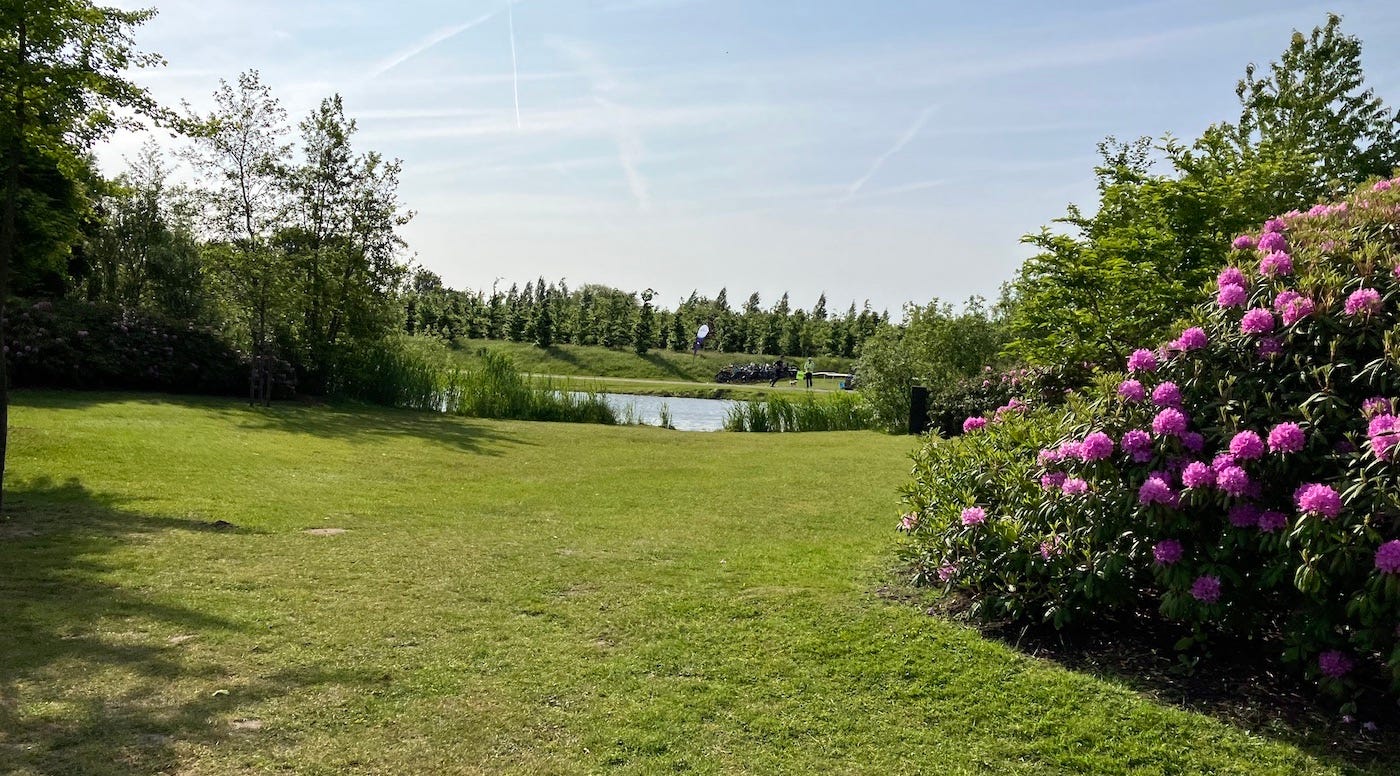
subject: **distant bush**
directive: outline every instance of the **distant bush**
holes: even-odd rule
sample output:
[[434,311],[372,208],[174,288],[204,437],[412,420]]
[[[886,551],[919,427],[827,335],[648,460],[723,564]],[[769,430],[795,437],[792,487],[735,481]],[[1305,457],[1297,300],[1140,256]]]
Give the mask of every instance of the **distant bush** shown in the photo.
[[1063,404],[1068,392],[1082,389],[1092,381],[1093,369],[1085,363],[1064,366],[1016,368],[994,373],[989,366],[983,376],[955,380],[931,387],[928,414],[931,430],[944,436],[954,436],[961,433],[965,419],[989,413],[1007,404],[1014,398],[1039,407],[1053,407]]
[[1042,619],[1059,626],[1152,608],[1181,625],[1180,649],[1198,649],[1220,635],[1279,645],[1258,657],[1292,662],[1332,691],[1355,695],[1372,688],[1400,688],[1400,281],[1400,183],[1400,178],[1366,187],[1346,201],[1269,220],[1261,234],[1242,236],[1209,301],[1197,308],[1176,339],[1154,350],[1137,350],[1127,361],[1128,376],[1106,377],[1058,411],[1005,412],[969,420],[966,436],[929,443],[918,455],[903,528],[912,534],[907,559],[917,581],[964,593],[984,618]]
[[842,392],[821,394],[806,393],[797,401],[781,395],[774,395],[762,400],[736,402],[729,410],[725,423],[725,429],[730,431],[769,432],[864,430],[875,428],[875,418],[870,406],[856,394]]
[[[91,303],[79,300],[35,301],[14,300],[8,308],[6,356],[13,386],[20,387],[107,390],[139,390],[236,395],[248,393],[249,363],[246,355],[233,347],[216,329],[191,322],[171,319],[103,303]],[[274,368],[280,392],[290,393],[292,381],[290,366],[281,362]]]

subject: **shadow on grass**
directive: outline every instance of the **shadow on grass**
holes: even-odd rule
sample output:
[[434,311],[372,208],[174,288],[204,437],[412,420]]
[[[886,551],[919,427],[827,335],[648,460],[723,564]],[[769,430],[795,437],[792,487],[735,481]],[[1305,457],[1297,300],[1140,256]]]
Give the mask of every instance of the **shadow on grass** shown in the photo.
[[308,405],[285,404],[266,408],[231,407],[221,412],[244,428],[305,434],[354,443],[376,444],[387,438],[413,437],[473,455],[501,456],[508,445],[529,445],[533,444],[504,433],[495,425],[443,414],[348,404]]
[[[153,600],[139,590],[113,584],[104,555],[145,536],[168,531],[223,531],[213,523],[132,513],[72,480],[62,484],[40,481],[7,490],[5,518],[0,518],[0,731],[0,769],[6,772],[144,774],[176,770],[180,744],[216,745],[257,732],[237,729],[235,711],[258,701],[348,679],[312,670],[285,669],[263,677],[233,677],[218,664],[196,661],[171,633],[210,634],[241,630],[245,626],[189,608]],[[200,687],[229,688],[228,693],[190,690],[191,680]]]
[[650,352],[642,356],[642,359],[646,361],[666,374],[674,377],[679,380],[688,382],[695,380],[692,374],[684,370],[670,360],[654,352]]
[[231,398],[157,394],[66,391],[22,391],[14,393],[11,405],[49,409],[80,409],[109,404],[152,405],[174,405],[216,414],[221,418],[246,429],[302,433],[324,438],[372,445],[387,438],[409,436],[436,443],[468,454],[500,456],[508,444],[531,444],[509,436],[490,424],[471,422],[445,414],[345,403],[332,404],[298,401],[280,401],[267,408],[248,406],[245,400]]
[[[1340,700],[1303,681],[1288,667],[1267,664],[1256,658],[1261,652],[1279,654],[1280,645],[1254,641],[1218,642],[1209,657],[1188,666],[1173,645],[1182,633],[1172,624],[1148,617],[1136,622],[1103,623],[1095,628],[1060,632],[1048,626],[987,625],[979,628],[982,634],[1030,656],[1056,663],[1067,669],[1117,683],[1156,701],[1206,715],[1226,723],[1294,746],[1335,767],[1367,773],[1400,774],[1400,711],[1376,693],[1370,693],[1349,724],[1341,720]],[[1378,726],[1374,733],[1361,729],[1366,721]]]

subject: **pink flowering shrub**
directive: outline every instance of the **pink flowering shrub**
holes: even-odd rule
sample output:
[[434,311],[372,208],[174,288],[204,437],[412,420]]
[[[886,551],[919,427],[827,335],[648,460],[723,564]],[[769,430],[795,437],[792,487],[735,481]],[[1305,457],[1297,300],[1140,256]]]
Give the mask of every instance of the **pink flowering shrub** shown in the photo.
[[[1163,344],[1145,343],[1124,359],[1123,374],[1106,374],[1055,410],[1034,410],[958,440],[930,441],[915,457],[914,479],[905,489],[909,509],[921,516],[904,549],[916,581],[960,592],[981,618],[1045,620],[1057,626],[1150,610],[1180,624],[1185,650],[1218,636],[1279,637],[1261,659],[1284,660],[1332,690],[1358,692],[1369,684],[1400,692],[1400,422],[1396,414],[1400,388],[1400,186],[1367,186],[1349,200],[1271,219],[1258,233],[1235,239],[1231,263],[1201,295],[1200,304]],[[972,531],[958,518],[975,504],[1000,517]],[[956,565],[957,575],[941,580],[938,569]]]

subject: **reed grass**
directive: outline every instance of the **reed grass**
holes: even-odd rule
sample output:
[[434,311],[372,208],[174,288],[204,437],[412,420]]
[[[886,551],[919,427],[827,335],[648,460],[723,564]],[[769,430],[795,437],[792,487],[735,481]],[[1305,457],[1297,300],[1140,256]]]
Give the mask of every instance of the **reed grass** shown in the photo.
[[874,412],[858,395],[847,393],[829,393],[825,394],[805,394],[797,400],[781,395],[772,395],[762,400],[738,402],[730,408],[725,423],[725,430],[751,432],[796,432],[861,430],[875,428]]
[[379,347],[346,353],[331,381],[331,395],[388,407],[432,411],[477,418],[616,424],[619,419],[596,390],[581,390],[549,380],[528,380],[514,365],[509,354],[486,349],[467,366],[455,361],[443,346],[424,339],[405,337],[387,341]]

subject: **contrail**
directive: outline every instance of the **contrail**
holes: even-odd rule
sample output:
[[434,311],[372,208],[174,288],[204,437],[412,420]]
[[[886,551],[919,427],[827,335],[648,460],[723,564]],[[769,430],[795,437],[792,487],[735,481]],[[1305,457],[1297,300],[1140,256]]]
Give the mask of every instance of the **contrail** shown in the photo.
[[890,148],[876,158],[867,170],[865,174],[850,185],[840,202],[848,201],[858,193],[861,189],[882,167],[886,161],[895,155],[917,136],[929,118],[933,109],[933,105],[924,109],[914,121]]
[[460,25],[443,29],[438,31],[407,49],[394,55],[380,64],[369,74],[368,78],[373,79],[396,67],[404,62],[461,33],[485,22],[496,15],[497,11],[492,11],[478,18]]
[[520,112],[518,81],[518,69],[516,49],[516,42],[513,24],[513,0],[507,0],[509,29],[512,59],[512,67],[514,102],[517,125],[517,130],[522,128]]

